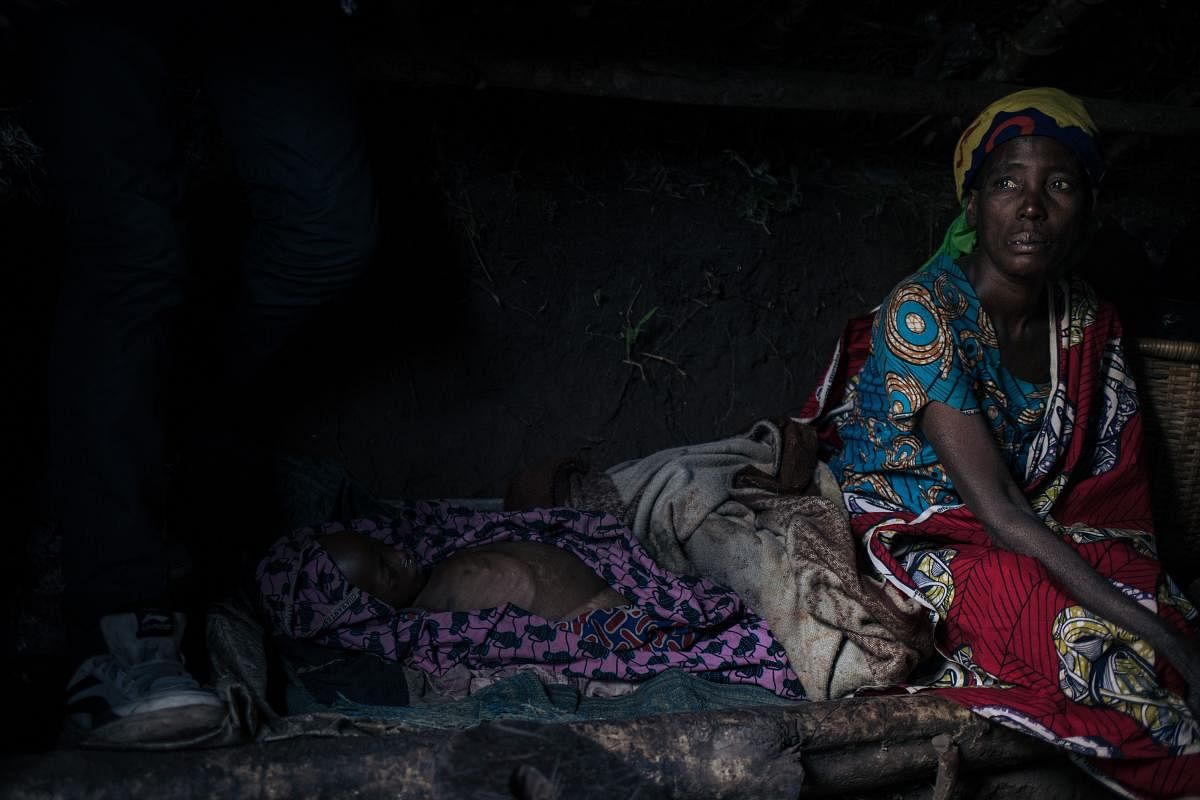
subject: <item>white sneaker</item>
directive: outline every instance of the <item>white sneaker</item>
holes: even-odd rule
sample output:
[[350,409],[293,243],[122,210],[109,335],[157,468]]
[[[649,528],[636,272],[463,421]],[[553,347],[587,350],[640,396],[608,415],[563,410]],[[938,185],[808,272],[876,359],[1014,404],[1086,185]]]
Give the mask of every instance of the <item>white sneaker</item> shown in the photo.
[[179,651],[185,619],[181,613],[145,611],[104,616],[99,625],[110,652],[85,660],[68,683],[66,737],[84,746],[127,746],[188,740],[218,728],[226,716],[225,706],[215,694],[201,687],[187,671]]

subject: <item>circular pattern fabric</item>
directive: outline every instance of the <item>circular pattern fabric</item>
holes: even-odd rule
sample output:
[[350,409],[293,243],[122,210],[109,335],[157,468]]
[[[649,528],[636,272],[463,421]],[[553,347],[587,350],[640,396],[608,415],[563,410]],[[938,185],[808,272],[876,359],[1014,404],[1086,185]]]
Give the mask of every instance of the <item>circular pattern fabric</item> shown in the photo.
[[966,275],[950,257],[944,255],[900,283],[879,309],[872,334],[870,355],[851,385],[851,410],[836,422],[844,448],[829,462],[847,492],[876,499],[884,506],[917,509],[960,501],[935,452],[918,428],[920,410],[933,400],[966,414],[982,413],[1014,479],[1024,480],[1032,444],[1042,426],[1050,388],[1018,379],[1002,366],[995,330]]
[[889,349],[901,359],[917,365],[929,364],[945,359],[949,345],[944,314],[935,304],[933,297],[925,287],[915,284],[910,284],[899,287],[885,319],[885,341]]

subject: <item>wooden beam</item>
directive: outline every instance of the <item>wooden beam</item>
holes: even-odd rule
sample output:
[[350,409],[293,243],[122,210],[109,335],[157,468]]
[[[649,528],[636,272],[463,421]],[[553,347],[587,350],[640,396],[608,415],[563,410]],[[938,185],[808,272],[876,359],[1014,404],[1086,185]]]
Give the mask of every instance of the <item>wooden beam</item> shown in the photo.
[[1051,766],[1073,773],[1063,754],[1046,743],[991,724],[950,701],[931,695],[900,695],[709,712],[665,714],[621,720],[549,724],[520,721],[491,721],[457,731],[334,716],[302,718],[313,728],[311,734],[281,739],[266,731],[257,743],[222,748],[163,752],[108,752],[73,750],[0,757],[6,798],[153,796],[170,800],[204,796],[300,797],[335,795],[423,799],[507,794],[510,778],[525,765],[556,781],[560,798],[628,797],[637,785],[646,783],[647,795],[696,798],[827,797],[890,789],[909,781],[933,782],[940,757],[933,739],[940,735],[952,742],[960,755],[963,780],[1008,769]]
[[[662,103],[719,107],[822,111],[927,114],[970,118],[993,100],[1024,87],[1003,83],[958,80],[930,81],[908,78],[821,72],[774,66],[719,66],[677,62],[562,60],[477,54],[457,59],[434,52],[419,54],[364,44],[353,52],[360,77],[422,85],[516,89]],[[1140,133],[1171,136],[1200,135],[1200,109],[1120,102],[1095,98],[1083,98],[1095,121],[1107,133]]]

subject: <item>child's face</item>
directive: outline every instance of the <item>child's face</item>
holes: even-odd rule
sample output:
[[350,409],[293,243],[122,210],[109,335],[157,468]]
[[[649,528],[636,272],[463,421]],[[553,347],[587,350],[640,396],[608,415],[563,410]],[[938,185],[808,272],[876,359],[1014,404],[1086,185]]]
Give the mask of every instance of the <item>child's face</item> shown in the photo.
[[353,533],[336,533],[320,537],[319,541],[346,579],[359,588],[397,609],[411,606],[424,584],[426,575],[411,555],[365,535]]

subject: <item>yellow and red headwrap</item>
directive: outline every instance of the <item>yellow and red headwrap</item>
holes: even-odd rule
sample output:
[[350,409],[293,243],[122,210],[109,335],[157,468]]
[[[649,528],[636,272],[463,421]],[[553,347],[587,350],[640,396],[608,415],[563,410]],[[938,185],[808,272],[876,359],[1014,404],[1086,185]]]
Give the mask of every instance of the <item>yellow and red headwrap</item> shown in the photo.
[[1013,93],[989,105],[964,131],[955,149],[953,166],[958,200],[962,201],[976,173],[991,152],[1005,141],[1022,136],[1046,136],[1057,140],[1073,152],[1095,186],[1099,183],[1105,169],[1099,146],[1097,128],[1080,100],[1062,91],[1052,88],[1034,88]]

